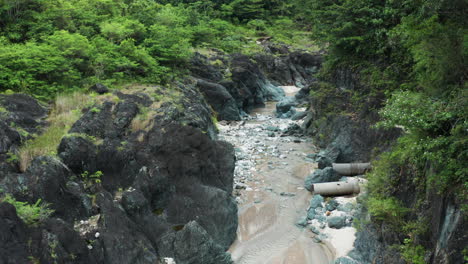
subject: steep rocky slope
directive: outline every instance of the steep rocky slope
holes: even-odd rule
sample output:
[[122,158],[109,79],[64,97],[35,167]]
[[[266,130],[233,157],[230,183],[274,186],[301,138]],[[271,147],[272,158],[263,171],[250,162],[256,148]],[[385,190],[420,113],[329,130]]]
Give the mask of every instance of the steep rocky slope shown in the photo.
[[[329,76],[312,85],[311,90],[309,114],[304,126],[305,131],[312,136],[323,150],[319,155],[319,167],[335,162],[366,162],[376,159],[378,155],[391,148],[402,131],[398,128],[387,130],[376,129],[373,125],[379,120],[377,110],[383,106],[383,95],[369,93],[369,87],[363,84],[356,69],[336,68]],[[425,263],[463,263],[463,253],[464,247],[468,241],[468,237],[462,228],[466,225],[466,216],[461,209],[463,202],[451,191],[440,193],[435,189],[429,186],[422,188],[415,178],[414,172],[409,168],[394,168],[398,173],[389,176],[393,184],[385,188],[392,190],[392,196],[402,202],[402,206],[410,209],[403,220],[408,221],[416,221],[423,231],[419,234],[409,237],[415,242],[422,245],[428,250],[424,257]],[[348,255],[359,263],[406,263],[401,257],[398,248],[408,238],[408,234],[395,229],[388,221],[382,221],[371,217],[364,207],[361,213],[361,217],[354,250]],[[365,95],[358,103],[349,95],[356,91]],[[434,172],[431,167],[428,163],[423,173],[426,177]],[[417,222],[424,218],[425,222]]]
[[[28,226],[18,219],[13,207],[5,202],[1,204],[2,238],[2,263],[26,263],[33,258],[45,263],[154,263],[161,257],[174,257],[182,263],[230,263],[230,257],[224,252],[235,238],[237,223],[237,207],[231,196],[235,156],[233,149],[229,144],[211,139],[208,134],[215,136],[210,111],[203,98],[191,84],[179,84],[180,97],[157,107],[157,101],[148,95],[160,91],[154,87],[148,87],[141,91],[115,92],[116,101],[108,100],[83,110],[83,115],[72,127],[59,145],[56,157],[46,156],[35,158],[24,173],[20,173],[13,161],[5,159],[7,152],[12,152],[21,142],[18,130],[34,131],[47,111],[31,98],[23,95],[2,96],[1,103],[7,110],[2,117],[2,169],[0,183],[3,192],[13,195],[16,199],[34,204],[39,198],[48,203],[55,212],[40,225]],[[142,129],[133,129],[132,122],[149,106],[152,112],[148,117],[150,125]],[[17,119],[15,128],[4,123]],[[97,181],[92,178],[98,172],[102,174]]]

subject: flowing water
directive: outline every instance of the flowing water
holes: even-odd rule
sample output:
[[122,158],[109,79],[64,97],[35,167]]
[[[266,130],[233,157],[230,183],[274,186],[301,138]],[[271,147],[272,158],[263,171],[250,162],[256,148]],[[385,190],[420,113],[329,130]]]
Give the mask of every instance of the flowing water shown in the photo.
[[[287,119],[279,119],[275,117],[275,102],[268,102],[264,108],[257,109],[251,113],[251,118],[246,121],[220,123],[220,138],[232,143],[236,148],[236,155],[238,160],[236,164],[235,179],[236,184],[235,191],[239,205],[239,224],[236,241],[229,250],[235,263],[244,264],[314,264],[329,263],[333,260],[335,253],[330,245],[313,242],[314,235],[309,229],[296,226],[297,222],[305,216],[311,196],[309,192],[303,188],[304,179],[317,165],[305,156],[308,154],[316,152],[316,148],[309,139],[303,137],[289,136],[282,136],[282,131],[292,124],[300,122]],[[292,95],[299,90],[294,87],[285,87],[286,95]]]

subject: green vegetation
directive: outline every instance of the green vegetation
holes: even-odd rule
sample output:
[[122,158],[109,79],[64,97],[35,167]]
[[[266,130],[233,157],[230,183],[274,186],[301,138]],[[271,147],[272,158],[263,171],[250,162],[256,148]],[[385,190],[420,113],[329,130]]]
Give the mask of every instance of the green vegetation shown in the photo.
[[[369,175],[369,196],[366,203],[374,221],[384,221],[391,224],[396,230],[409,235],[399,247],[404,259],[410,263],[424,263],[425,248],[415,243],[414,237],[428,231],[418,230],[408,222],[411,212],[395,196],[403,178],[409,179],[409,183],[416,188],[416,204],[412,210],[422,209],[428,190],[455,194],[461,202],[468,198],[468,172],[464,163],[468,158],[467,88],[466,84],[467,32],[464,1],[442,1],[438,0],[420,1],[398,0],[394,1],[340,0],[303,0],[310,8],[298,14],[312,25],[312,32],[317,41],[329,50],[321,75],[322,80],[333,80],[338,69],[349,68],[358,78],[361,86],[356,89],[345,91],[323,85],[312,95],[321,98],[347,95],[350,104],[344,109],[361,115],[366,107],[374,111],[380,108],[381,121],[376,125],[381,128],[402,127],[404,134],[390,151],[381,155],[374,163],[374,169]],[[325,105],[324,111],[332,114],[337,109],[328,109]],[[466,214],[468,208],[465,204],[463,209]]]
[[48,204],[43,202],[39,199],[36,203],[31,205],[26,202],[22,202],[18,201],[7,193],[4,197],[0,198],[0,201],[9,203],[13,205],[16,209],[18,215],[27,225],[34,226],[38,225],[42,221],[49,217],[50,215],[54,213],[54,210],[48,208]]
[[4,0],[0,6],[0,91],[26,92],[42,99],[52,99],[58,94],[76,90],[98,82],[117,85],[124,83],[157,83],[169,81],[185,72],[187,62],[195,51],[210,48],[216,48],[228,52],[245,52],[262,51],[255,41],[256,37],[273,36],[275,40],[311,47],[309,35],[297,26],[292,17],[292,4],[281,1],[238,0],[230,1],[188,1],[118,0],[114,1],[102,0],[45,0],[41,1],[27,0],[20,1]]
[[103,175],[102,171],[97,171],[93,173],[89,173],[88,171],[84,171],[81,175],[81,176],[83,179],[87,188],[95,184],[97,184],[101,183],[101,178]]

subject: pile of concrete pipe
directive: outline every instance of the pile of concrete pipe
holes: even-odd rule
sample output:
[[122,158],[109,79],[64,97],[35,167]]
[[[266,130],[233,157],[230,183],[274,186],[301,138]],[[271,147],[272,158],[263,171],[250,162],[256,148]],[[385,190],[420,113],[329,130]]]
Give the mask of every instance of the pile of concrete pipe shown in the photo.
[[357,180],[352,180],[354,181],[339,182],[335,182],[319,183],[313,184],[311,188],[311,192],[314,194],[319,194],[323,196],[333,196],[348,195],[357,194],[360,192],[360,188]]
[[371,169],[371,164],[369,163],[333,163],[332,166],[333,170],[339,174],[345,176],[350,176],[361,175]]

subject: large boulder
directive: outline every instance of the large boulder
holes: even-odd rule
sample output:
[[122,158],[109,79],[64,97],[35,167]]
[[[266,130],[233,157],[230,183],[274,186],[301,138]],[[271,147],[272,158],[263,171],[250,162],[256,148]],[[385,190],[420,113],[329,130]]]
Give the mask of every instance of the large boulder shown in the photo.
[[3,121],[0,120],[0,154],[6,154],[11,150],[13,146],[19,146],[21,142],[21,138],[20,133],[16,130],[12,128]]
[[70,169],[76,173],[81,173],[85,171],[96,171],[97,146],[90,139],[85,136],[79,135],[71,135],[63,138],[58,148],[58,152],[61,159],[68,167]]
[[330,228],[340,229],[346,226],[346,217],[344,216],[331,216],[333,217],[328,217],[327,221]]
[[189,65],[191,73],[196,77],[201,78],[215,82],[220,82],[223,78],[223,76],[219,69],[218,69],[213,65],[209,63],[208,58],[197,52],[196,52],[192,58]]
[[15,207],[9,203],[3,202],[0,205],[0,263],[28,263],[29,250],[27,245],[28,235],[28,230],[26,226],[23,222],[17,215]]
[[337,181],[342,177],[334,171],[331,167],[326,167],[328,168],[320,169],[316,169],[312,174],[307,176],[305,182],[305,188],[310,191],[312,190],[312,185],[316,183],[331,182]]
[[205,230],[196,221],[192,221],[184,225],[182,229],[178,231],[171,231],[160,238],[159,246],[160,254],[164,257],[172,257],[176,259],[176,263],[185,264],[196,264],[200,263],[213,264],[231,264],[232,262],[230,256],[223,248],[219,246],[213,241]]
[[337,162],[341,152],[340,148],[336,147],[333,144],[326,149],[321,151],[317,154],[315,159],[318,164],[318,169],[323,169],[327,167],[331,167],[333,163]]
[[231,60],[231,70],[232,74],[231,78],[237,88],[240,92],[240,98],[235,99],[242,102],[250,97],[253,98],[253,105],[244,106],[244,110],[248,111],[251,108],[256,105],[263,105],[266,100],[279,100],[284,96],[284,92],[281,88],[271,84],[262,73],[257,65],[251,61],[249,57],[239,54],[233,54]]
[[214,83],[199,79],[197,82],[197,86],[200,90],[205,96],[208,102],[213,108],[217,112],[217,116],[219,120],[240,120],[240,115],[239,110],[236,103],[234,99],[224,86]]
[[289,112],[298,104],[295,98],[296,97],[284,97],[281,101],[276,104],[276,112],[278,117],[280,117]]
[[106,86],[100,83],[96,83],[98,84],[95,84],[89,88],[89,90],[95,92],[99,94],[104,94],[109,92],[109,88]]
[[136,263],[140,264],[149,263],[157,263],[158,257],[155,248],[151,242],[144,233],[140,231],[140,227],[136,226],[134,222],[130,219],[122,208],[114,203],[111,195],[105,191],[97,195],[97,202],[101,212],[98,228],[100,235],[94,246],[95,250],[103,250],[104,257],[106,263],[120,263],[125,264]]
[[[17,166],[12,166],[16,161],[11,157],[18,149],[23,141],[24,143],[29,139],[31,139],[33,134],[39,134],[45,123],[44,119],[47,115],[47,109],[41,105],[38,101],[30,96],[22,94],[16,94],[8,95],[0,94],[0,179],[9,172],[13,172],[18,170]],[[4,162],[10,159],[10,162]]]
[[47,109],[40,104],[37,100],[32,97],[28,95],[22,94],[15,94],[11,95],[0,95],[0,106],[6,111],[0,114],[0,119],[2,119],[8,124],[14,124],[15,127],[20,128],[30,134],[37,133],[43,124],[44,126],[44,119],[47,115]]
[[[7,163],[0,159],[0,192],[10,193],[16,200],[34,203],[40,199],[56,212],[35,227],[25,226],[10,206],[0,204],[0,223],[3,228],[0,237],[0,263],[27,263],[33,261],[44,263],[157,263],[161,256],[174,257],[177,263],[231,263],[230,256],[225,252],[235,239],[237,227],[237,206],[232,196],[235,157],[233,147],[225,142],[216,141],[216,128],[211,117],[212,110],[194,83],[189,81],[176,83],[171,92],[155,87],[146,87],[134,93],[130,91],[114,92],[120,100],[107,99],[83,110],[83,114],[60,143],[57,153],[60,160],[54,157],[36,157],[24,173],[8,169]],[[21,115],[11,112],[14,107],[7,108],[7,113],[0,115],[0,135],[6,135],[0,141],[3,155],[20,145],[22,138],[19,130],[8,125],[9,120],[26,120],[27,114]],[[38,111],[29,115],[30,119],[40,125],[43,115]],[[137,117],[146,118],[147,126],[136,126]],[[29,122],[22,122],[24,132],[34,131]],[[231,109],[237,110],[235,100],[231,97]],[[157,102],[162,98],[157,94],[166,95],[163,102]],[[230,97],[225,89],[221,94]]]
[[72,183],[69,179],[73,175],[69,170],[62,162],[55,158],[45,156],[41,156],[33,160],[25,173],[25,177],[28,179],[27,184],[28,194],[26,197],[30,203],[34,203],[39,199],[49,203],[51,208],[55,211],[54,216],[67,220],[71,220],[75,219],[79,216],[85,216],[90,214],[89,202],[89,197],[85,195],[81,185]]
[[[127,129],[126,113],[135,113],[126,110],[119,114],[119,106],[109,107],[104,103],[100,112],[91,114],[87,113],[77,123],[77,133],[63,139],[59,148],[59,155],[67,165],[77,173],[84,170],[103,172],[100,185],[106,190],[101,193],[96,206],[101,214],[101,219],[115,219],[110,223],[100,225],[101,239],[93,246],[97,252],[107,252],[96,259],[120,259],[120,263],[153,263],[155,258],[160,258],[163,247],[165,256],[174,257],[177,263],[183,263],[188,259],[218,259],[217,255],[221,254],[227,261],[230,257],[224,253],[235,239],[237,227],[237,205],[231,196],[235,161],[234,149],[230,144],[213,140],[208,134],[201,131],[211,119],[208,108],[198,94],[181,98],[180,105],[194,111],[185,113],[170,103],[163,104],[156,111],[164,114],[152,116],[152,125],[145,130],[133,131]],[[192,251],[181,251],[177,248],[163,246],[165,242],[161,237],[175,232],[194,220],[204,230],[203,237],[211,243],[208,251],[196,253]],[[119,131],[113,133],[83,129],[89,127],[113,127]],[[112,204],[108,192],[119,192],[123,190],[121,197]],[[186,237],[177,243],[198,244],[197,237]],[[119,246],[118,241],[127,236],[129,242]],[[92,136],[101,138],[101,144],[92,143]],[[118,104],[126,104],[124,99]],[[149,252],[141,252],[146,247]],[[102,119],[95,116],[102,114]],[[180,125],[188,121],[187,125]],[[128,252],[126,256],[120,256]]]

